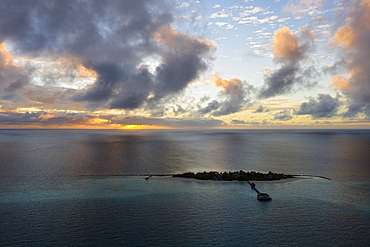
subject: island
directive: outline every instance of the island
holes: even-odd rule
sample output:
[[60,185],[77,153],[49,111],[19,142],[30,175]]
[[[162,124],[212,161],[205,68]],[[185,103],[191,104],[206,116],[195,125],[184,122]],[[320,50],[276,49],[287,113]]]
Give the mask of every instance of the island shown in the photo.
[[287,174],[270,172],[266,173],[255,172],[253,171],[247,172],[240,170],[241,171],[229,172],[219,172],[215,171],[205,172],[207,171],[197,173],[189,172],[178,174],[173,175],[173,177],[190,178],[202,180],[226,181],[234,181],[232,180],[245,181],[251,180],[258,181],[265,181],[278,180],[292,178],[295,176]]

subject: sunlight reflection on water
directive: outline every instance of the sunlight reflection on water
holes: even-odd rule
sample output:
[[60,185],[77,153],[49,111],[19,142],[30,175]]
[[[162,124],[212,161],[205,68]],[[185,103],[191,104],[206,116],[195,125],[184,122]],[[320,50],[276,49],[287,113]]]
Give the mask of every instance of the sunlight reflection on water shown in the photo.
[[[99,245],[214,246],[278,245],[283,246],[339,246],[366,246],[370,241],[370,196],[369,165],[370,135],[368,131],[233,131],[229,130],[124,132],[120,131],[44,131],[0,130],[0,220],[2,228],[0,238],[3,245],[82,245],[86,246]],[[117,177],[103,176],[109,174],[156,174],[214,170],[227,171],[235,169],[318,175],[329,177],[334,180],[314,178],[279,184],[257,184],[258,189],[271,195],[273,200],[269,202],[260,202],[247,183],[230,183],[222,184],[152,180],[129,176]]]

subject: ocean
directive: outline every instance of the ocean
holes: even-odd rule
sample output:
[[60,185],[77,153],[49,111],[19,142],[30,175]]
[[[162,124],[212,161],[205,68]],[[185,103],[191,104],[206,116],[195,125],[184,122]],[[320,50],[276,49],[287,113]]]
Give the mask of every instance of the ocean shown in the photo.
[[[370,130],[0,130],[0,246],[370,246]],[[255,185],[259,190],[272,196],[272,201],[257,201],[256,194],[247,183],[205,183],[190,181],[170,181],[163,179],[144,179],[147,175],[172,174],[187,172],[220,171],[234,171],[238,170],[306,175],[304,179],[283,183]]]

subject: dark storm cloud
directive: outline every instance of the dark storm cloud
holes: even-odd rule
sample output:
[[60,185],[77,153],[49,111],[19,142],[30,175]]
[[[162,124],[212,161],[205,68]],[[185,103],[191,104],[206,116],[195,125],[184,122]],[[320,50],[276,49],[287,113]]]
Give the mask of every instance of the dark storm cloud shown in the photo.
[[339,100],[336,98],[331,97],[330,95],[324,94],[319,94],[316,100],[312,98],[307,102],[305,102],[301,104],[299,110],[294,114],[301,115],[310,115],[314,118],[327,118],[335,116],[337,112],[339,106],[341,105]]
[[[97,74],[97,79],[94,84],[81,92],[75,94],[72,100],[86,102],[97,107],[102,107],[126,109],[134,109],[143,105],[150,98],[153,102],[171,94],[175,94],[182,90],[208,68],[208,64],[217,46],[204,40],[195,39],[174,30],[171,26],[174,19],[172,12],[173,7],[168,2],[159,0],[93,1],[61,1],[55,0],[39,1],[4,1],[0,6],[0,42],[11,42],[15,50],[29,56],[45,56],[55,59],[64,57],[71,58]],[[157,59],[161,63],[151,71],[144,63],[151,59]]]
[[[176,49],[176,52],[169,52],[164,55],[162,64],[156,68],[156,80],[158,83],[154,91],[155,95],[160,98],[166,95],[180,91],[183,89],[191,82],[199,76],[201,72],[204,72],[207,68],[207,60],[205,60],[203,55],[208,53],[213,49],[212,45],[200,41],[196,39],[192,39],[182,34],[175,34],[172,30],[166,32],[163,37],[171,48]],[[173,38],[176,41],[172,41]],[[171,42],[167,41],[171,40]]]
[[266,69],[264,77],[264,85],[259,94],[259,98],[264,99],[288,93],[300,87],[310,87],[316,83],[314,80],[317,77],[318,73],[313,66],[306,68],[302,67],[301,62],[308,57],[309,53],[314,49],[314,34],[308,29],[302,29],[300,35],[300,41],[295,34],[290,31],[288,27],[283,27],[275,32],[273,45],[274,57],[274,62],[282,65],[279,69],[271,70]]

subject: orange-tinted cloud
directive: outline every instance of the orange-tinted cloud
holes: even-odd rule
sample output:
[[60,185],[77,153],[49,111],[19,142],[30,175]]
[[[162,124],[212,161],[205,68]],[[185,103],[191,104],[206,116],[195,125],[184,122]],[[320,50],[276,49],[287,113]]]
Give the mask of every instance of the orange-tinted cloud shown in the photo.
[[[370,103],[370,34],[370,0],[364,0],[362,1],[356,1],[352,2],[347,6],[349,10],[349,14],[347,18],[348,24],[338,29],[330,43],[335,47],[340,48],[340,54],[342,61],[345,61],[347,80],[345,80],[341,77],[337,76],[332,79],[334,90],[340,90],[349,92],[354,103]],[[344,56],[346,60],[342,60]]]
[[363,0],[361,1],[356,1],[356,3],[360,2],[359,4],[355,4],[352,7],[350,17],[348,18],[349,24],[338,29],[334,36],[334,39],[330,41],[334,45],[342,44],[347,49],[358,49],[356,48],[362,49],[359,46],[363,45],[361,39],[366,39],[366,35],[364,38],[363,34],[370,31],[370,0]]
[[206,51],[213,50],[217,50],[217,45],[216,43],[212,41],[210,42],[205,39],[197,39],[189,36],[183,33],[175,31],[173,27],[163,26],[155,35],[156,40],[160,42],[164,43],[168,46],[174,49],[181,49],[186,51],[187,52],[196,52],[199,47],[192,45],[194,44],[198,44],[198,45],[203,47],[207,47]]
[[249,102],[249,93],[255,89],[246,83],[235,77],[228,80],[224,79],[215,72],[212,76],[212,80],[215,84],[215,86],[223,89],[218,95],[221,100],[215,100],[208,102],[207,106],[199,109],[198,113],[203,114],[211,113],[214,116],[220,116],[227,115],[241,111]]
[[347,25],[338,29],[334,36],[335,40],[331,42],[334,44],[342,44],[347,48],[351,49],[354,45],[354,41],[356,40],[356,37],[352,30],[351,26]]
[[285,27],[281,28],[274,32],[273,43],[274,58],[278,60],[285,59],[292,60],[296,58],[299,54],[299,40],[297,36],[290,31],[288,27],[284,26]]
[[314,41],[315,37],[312,31],[306,28],[301,30],[299,39],[288,27],[285,26],[277,30],[274,34],[273,48],[274,54],[274,62],[282,64],[280,68],[274,70],[264,69],[264,85],[261,90],[259,97],[264,99],[289,92],[293,90],[298,86],[309,87],[313,85],[312,79],[316,79],[317,73],[313,66],[303,69],[300,64],[303,59],[307,57],[314,47]]
[[85,67],[80,63],[76,64],[76,70],[80,76],[92,78],[96,80],[98,75],[97,74],[95,71],[88,69]]
[[355,49],[362,45],[360,39],[367,38],[362,35],[370,30],[370,0],[363,0],[361,1],[355,1],[354,6],[350,5],[350,11],[351,11],[350,15],[347,19],[349,24],[338,29],[334,36],[334,40],[331,40],[331,43],[335,45],[338,44],[342,44],[348,49]]
[[288,27],[284,26],[276,31],[274,33],[273,41],[274,61],[278,63],[292,63],[297,62],[304,57],[313,44],[315,39],[315,35],[310,29],[306,28],[302,28],[300,31],[300,40]]
[[336,90],[345,91],[352,91],[352,88],[346,79],[342,76],[336,76],[330,80],[332,83],[333,90],[338,91]]
[[14,61],[14,60],[10,53],[7,51],[4,43],[1,43],[0,46],[0,67],[4,68],[5,67],[11,65],[13,65]]
[[240,94],[240,93],[243,89],[243,85],[241,80],[235,77],[232,78],[228,80],[224,79],[222,79],[222,77],[216,73],[214,73],[212,77],[213,82],[214,82],[216,87],[218,87],[223,88],[226,94]]
[[56,61],[55,62],[56,67],[60,66],[62,70],[66,70],[67,74],[72,72],[75,71],[79,76],[89,78],[96,80],[98,76],[96,72],[93,70],[85,67],[82,63],[78,57],[68,56],[63,56],[65,57],[61,57]]

